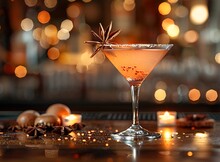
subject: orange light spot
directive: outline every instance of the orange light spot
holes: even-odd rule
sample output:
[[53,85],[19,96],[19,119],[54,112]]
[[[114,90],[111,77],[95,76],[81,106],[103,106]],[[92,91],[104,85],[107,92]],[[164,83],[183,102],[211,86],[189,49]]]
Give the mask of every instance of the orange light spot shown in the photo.
[[193,157],[193,152],[189,151],[188,153],[187,151],[187,156],[191,157],[192,155]]
[[171,5],[170,4],[166,2],[163,2],[159,5],[158,10],[161,15],[168,15],[171,11]]
[[195,43],[198,39],[199,35],[198,34],[195,30],[191,30],[187,31],[184,35],[184,38],[186,42],[191,43]]
[[217,90],[216,92],[214,89],[211,89],[207,91],[206,94],[206,99],[211,102],[213,102],[217,100],[218,96]]
[[47,54],[49,59],[54,60],[58,59],[60,55],[60,53],[59,49],[58,49],[54,47],[53,47],[49,49]]
[[166,98],[166,91],[163,89],[157,89],[154,94],[155,99],[158,101],[164,101]]
[[15,72],[16,77],[21,78],[25,77],[27,75],[27,71],[26,67],[25,67],[21,65],[20,65],[16,67],[14,72]]
[[39,11],[38,17],[38,21],[43,24],[45,24],[50,21],[50,16],[49,12],[48,12],[44,10],[40,12]]
[[201,98],[201,94],[199,90],[194,88],[195,89],[192,89],[190,90],[188,95],[190,100],[192,101],[196,101],[199,100],[200,96]]
[[169,26],[173,24],[174,24],[174,20],[170,18],[167,18],[163,20],[162,23],[162,28],[166,31]]

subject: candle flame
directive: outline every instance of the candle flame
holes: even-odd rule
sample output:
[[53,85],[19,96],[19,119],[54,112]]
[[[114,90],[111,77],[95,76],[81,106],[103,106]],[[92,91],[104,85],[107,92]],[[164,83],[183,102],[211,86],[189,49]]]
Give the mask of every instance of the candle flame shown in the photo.
[[167,110],[164,114],[164,116],[169,116],[170,115],[168,111]]
[[68,116],[66,116],[67,121],[68,120],[72,120],[76,119],[76,116],[72,114]]

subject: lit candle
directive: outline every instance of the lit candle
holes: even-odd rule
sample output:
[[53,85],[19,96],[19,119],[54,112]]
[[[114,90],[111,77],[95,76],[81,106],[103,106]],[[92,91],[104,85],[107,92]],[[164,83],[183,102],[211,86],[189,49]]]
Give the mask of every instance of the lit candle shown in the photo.
[[173,112],[164,111],[166,112],[162,111],[161,111],[157,112],[158,127],[159,126],[174,126],[176,123],[176,112],[172,111]]
[[82,117],[80,114],[71,114],[67,116],[64,116],[62,119],[62,121],[63,125],[66,126],[72,125],[76,123],[81,123]]

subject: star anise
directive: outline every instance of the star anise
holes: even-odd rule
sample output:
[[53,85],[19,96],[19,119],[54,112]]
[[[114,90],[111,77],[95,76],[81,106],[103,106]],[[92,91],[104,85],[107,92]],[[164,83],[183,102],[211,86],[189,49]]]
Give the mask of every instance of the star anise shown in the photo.
[[24,132],[30,136],[36,138],[40,136],[45,134],[46,132],[44,128],[39,126],[32,126],[34,127],[30,126],[29,127],[28,126]]
[[81,123],[76,123],[70,126],[73,131],[80,130],[85,127],[85,125]]
[[71,132],[73,131],[71,127],[67,126],[57,126],[53,128],[55,129],[51,132],[54,133],[61,135],[67,135]]
[[97,45],[96,49],[95,50],[91,56],[89,57],[93,57],[96,54],[102,49],[103,49],[105,44],[111,43],[111,42],[120,32],[120,30],[117,30],[113,32],[111,32],[112,28],[112,21],[109,26],[108,26],[105,31],[101,23],[99,23],[99,34],[98,34],[92,30],[91,32],[94,37],[98,38],[98,41],[85,41],[85,43],[91,44],[95,45],[93,44]]
[[37,124],[36,127],[40,127],[41,129],[45,130],[46,133],[49,132],[53,131],[55,126],[51,125],[47,124],[49,125],[41,124]]
[[22,128],[18,125],[12,125],[7,128],[9,130],[7,131],[13,132],[17,132],[22,130]]

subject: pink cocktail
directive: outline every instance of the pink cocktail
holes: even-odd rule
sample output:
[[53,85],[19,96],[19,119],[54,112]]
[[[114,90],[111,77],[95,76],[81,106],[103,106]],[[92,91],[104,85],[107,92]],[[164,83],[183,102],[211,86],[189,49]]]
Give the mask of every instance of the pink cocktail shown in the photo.
[[117,133],[111,135],[116,139],[123,140],[132,140],[138,138],[143,138],[152,139],[159,138],[161,135],[155,132],[151,132],[141,127],[139,123],[138,113],[138,109],[139,95],[141,84],[154,68],[162,59],[173,45],[171,44],[105,44],[102,50],[105,55],[109,60],[128,82],[130,86],[131,90],[132,103],[133,117],[133,123],[129,128],[124,131]]

